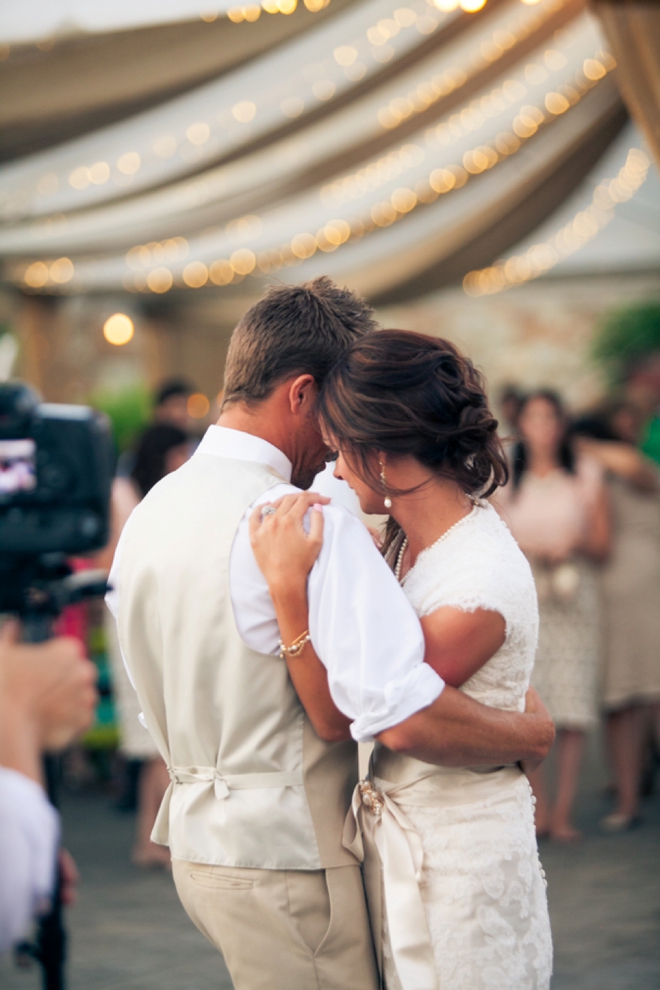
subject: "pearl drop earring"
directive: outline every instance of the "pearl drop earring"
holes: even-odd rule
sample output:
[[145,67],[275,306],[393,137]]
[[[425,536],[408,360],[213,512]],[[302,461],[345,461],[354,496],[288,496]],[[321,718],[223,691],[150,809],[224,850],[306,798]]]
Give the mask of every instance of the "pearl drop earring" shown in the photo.
[[[385,470],[383,462],[379,460],[380,468],[380,479],[384,489],[387,487],[386,482]],[[388,496],[384,496],[384,504],[385,508],[390,509],[392,506],[392,499]]]

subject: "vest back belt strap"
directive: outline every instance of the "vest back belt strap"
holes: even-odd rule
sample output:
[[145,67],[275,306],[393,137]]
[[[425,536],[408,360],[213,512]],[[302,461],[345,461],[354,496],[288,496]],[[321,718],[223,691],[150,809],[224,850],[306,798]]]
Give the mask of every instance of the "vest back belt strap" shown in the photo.
[[303,786],[303,775],[302,770],[290,771],[280,771],[246,774],[225,774],[213,767],[167,767],[172,784],[213,784],[216,798],[220,800],[228,798],[231,790],[244,790],[270,788]]

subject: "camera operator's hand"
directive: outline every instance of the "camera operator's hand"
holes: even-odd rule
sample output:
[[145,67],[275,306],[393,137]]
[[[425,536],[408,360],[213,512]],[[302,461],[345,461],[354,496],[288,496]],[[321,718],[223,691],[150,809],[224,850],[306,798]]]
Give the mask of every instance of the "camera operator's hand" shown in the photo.
[[17,770],[36,780],[41,778],[40,757],[43,752],[62,749],[91,724],[97,699],[95,666],[84,657],[79,641],[69,638],[58,638],[39,644],[26,644],[19,641],[20,625],[11,619],[0,631],[0,764]]

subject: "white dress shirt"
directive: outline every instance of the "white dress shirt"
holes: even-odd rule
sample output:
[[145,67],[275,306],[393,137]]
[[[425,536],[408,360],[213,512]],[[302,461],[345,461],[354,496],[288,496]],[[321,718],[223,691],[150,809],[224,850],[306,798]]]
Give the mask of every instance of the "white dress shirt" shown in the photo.
[[[362,522],[343,506],[325,505],[323,547],[308,580],[309,630],[315,650],[328,671],[329,689],[337,707],[352,720],[352,737],[366,743],[374,736],[431,704],[440,695],[445,683],[424,660],[424,639],[416,615]],[[235,620],[240,636],[252,650],[276,655],[280,638],[276,615],[265,578],[258,567],[250,544],[249,519],[254,507],[299,490],[290,484],[292,464],[281,451],[263,439],[224,427],[210,426],[198,447],[199,453],[261,463],[270,466],[287,482],[276,485],[249,507],[239,525],[230,557],[230,589]],[[124,535],[130,528],[130,518],[118,544],[110,575],[112,590],[105,599],[116,618],[120,596],[119,563]]]
[[0,953],[7,951],[25,935],[33,918],[46,907],[54,887],[57,846],[59,835],[59,816],[48,800],[44,791],[35,781],[12,769],[0,767]]

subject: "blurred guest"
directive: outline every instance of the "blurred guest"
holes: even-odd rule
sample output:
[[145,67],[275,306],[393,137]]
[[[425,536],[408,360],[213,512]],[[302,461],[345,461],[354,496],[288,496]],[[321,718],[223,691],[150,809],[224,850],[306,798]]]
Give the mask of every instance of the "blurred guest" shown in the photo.
[[[195,391],[193,385],[185,379],[173,378],[165,381],[157,388],[153,396],[153,409],[151,425],[160,424],[173,426],[188,433],[191,421],[188,412],[188,399]],[[116,472],[117,477],[128,478],[132,475],[136,458],[136,451],[133,447],[124,451],[119,455]]]
[[[42,756],[44,752],[62,749],[91,724],[97,699],[94,683],[96,674],[95,666],[84,658],[79,644],[75,639],[59,638],[37,645],[20,644],[18,622],[6,622],[0,633],[0,954],[8,949],[24,935],[32,919],[45,910],[54,886],[59,823],[57,814],[46,798],[42,777]],[[71,877],[72,861],[68,855],[63,864],[67,876]]]
[[560,841],[572,841],[580,837],[570,822],[586,733],[596,722],[596,692],[600,653],[601,612],[595,563],[603,560],[609,549],[609,513],[601,466],[590,456],[575,453],[568,439],[565,414],[559,397],[550,391],[536,391],[522,401],[518,422],[520,439],[514,450],[511,480],[499,497],[499,508],[532,566],[538,591],[540,619],[539,646],[532,681],[549,710],[557,728],[557,793],[553,804],[548,798],[542,768],[529,775],[536,798],[536,820],[538,834],[548,834]]
[[521,391],[517,386],[510,384],[503,386],[499,393],[497,402],[500,412],[500,427],[498,431],[501,437],[513,436],[517,435],[517,429],[518,419],[523,398]]
[[[141,761],[138,788],[138,811],[133,860],[139,866],[165,865],[169,863],[169,854],[166,848],[151,842],[150,836],[161,801],[169,783],[166,767],[147,731],[139,722],[140,710],[136,694],[125,669],[118,641],[116,623],[106,610],[105,628],[111,662],[114,692],[120,728],[120,750],[128,761]],[[109,570],[122,529],[134,508],[159,480],[182,465],[189,458],[188,434],[179,427],[166,423],[156,423],[145,430],[137,445],[133,467],[129,478],[117,477],[113,483],[111,541],[97,560],[97,565]]]
[[660,351],[656,350],[639,358],[630,369],[626,377],[626,394],[630,401],[641,410],[643,417],[643,425],[640,438],[643,452],[657,463],[660,463]]
[[184,431],[189,430],[190,421],[188,410],[188,400],[195,390],[191,383],[184,379],[171,379],[164,382],[158,389],[155,395],[153,419],[154,423],[162,423],[175,426]]
[[602,826],[606,831],[623,831],[634,825],[638,817],[640,786],[649,732],[653,722],[660,739],[660,540],[660,470],[637,449],[645,421],[637,406],[622,400],[605,410],[600,430],[584,422],[575,424],[579,433],[588,432],[593,439],[580,438],[580,448],[599,460],[607,475],[612,508],[613,538],[611,554],[603,572],[605,615],[605,658],[603,696],[609,752],[616,786],[617,803],[614,811],[603,819]]

